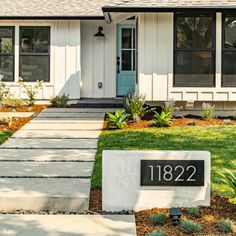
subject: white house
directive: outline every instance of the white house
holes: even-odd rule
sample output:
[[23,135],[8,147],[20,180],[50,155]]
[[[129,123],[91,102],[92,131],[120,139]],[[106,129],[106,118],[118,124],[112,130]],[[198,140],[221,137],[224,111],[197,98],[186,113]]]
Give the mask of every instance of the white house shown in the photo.
[[184,104],[189,101],[199,104],[203,101],[215,102],[223,109],[231,109],[236,103],[236,0],[104,0],[21,0],[17,1],[7,0],[0,0],[0,74],[4,75],[5,80],[13,85],[12,89],[21,97],[21,92],[16,82],[20,76],[27,82],[32,83],[37,80],[44,80],[44,87],[39,97],[41,99],[47,99],[58,94],[70,94],[70,99],[93,98],[114,98],[125,95],[129,90],[136,90],[145,95],[148,101],[157,103],[169,99],[173,99]]

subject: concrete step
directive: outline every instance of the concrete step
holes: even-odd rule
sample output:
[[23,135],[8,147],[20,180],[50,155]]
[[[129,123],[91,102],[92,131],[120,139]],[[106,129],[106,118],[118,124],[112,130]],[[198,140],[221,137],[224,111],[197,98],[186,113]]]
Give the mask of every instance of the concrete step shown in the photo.
[[37,123],[33,122],[35,123],[29,123],[20,129],[23,130],[65,130],[70,132],[72,130],[101,130],[103,127],[103,122],[97,123],[50,123],[52,122]]
[[64,162],[75,161],[73,162],[80,161],[93,161],[95,160],[96,150],[94,149],[83,150],[75,149],[66,150],[60,149],[62,150],[50,149],[15,149],[1,149],[0,161],[42,161],[40,162],[47,161],[53,161],[51,162],[60,161]]
[[65,130],[19,130],[11,137],[14,138],[26,138],[24,139],[33,138],[46,138],[44,139],[51,138],[49,139],[53,138],[68,139],[68,138],[73,139],[78,139],[82,138],[91,139],[95,139],[99,138],[101,131],[96,131],[92,130],[88,131],[83,131],[69,130],[71,131]]
[[116,111],[116,109],[110,108],[105,109],[103,108],[49,108],[45,109],[42,113],[101,113],[112,112]]
[[92,113],[59,113],[61,112],[56,113],[42,112],[37,115],[37,118],[68,118],[66,119],[71,118],[103,118],[105,117],[105,113],[94,113],[96,112]]
[[0,167],[0,178],[5,177],[12,177],[10,178],[17,177],[32,177],[37,178],[35,177],[44,178],[54,177],[67,178],[74,177],[78,178],[83,177],[90,178],[92,174],[94,163],[92,162],[6,162],[2,161]]
[[[20,209],[40,211],[41,210],[64,211],[70,211],[83,212],[87,210],[89,206],[90,186],[90,179],[66,178],[0,178],[0,211],[11,211]],[[0,220],[0,225],[2,223]]]
[[14,149],[96,149],[98,140],[96,139],[42,139],[26,139],[28,140],[9,138],[8,141],[1,145],[0,146],[0,150],[1,148]]
[[2,235],[35,236],[101,236],[136,236],[136,232],[135,217],[132,215],[0,215],[0,227]]

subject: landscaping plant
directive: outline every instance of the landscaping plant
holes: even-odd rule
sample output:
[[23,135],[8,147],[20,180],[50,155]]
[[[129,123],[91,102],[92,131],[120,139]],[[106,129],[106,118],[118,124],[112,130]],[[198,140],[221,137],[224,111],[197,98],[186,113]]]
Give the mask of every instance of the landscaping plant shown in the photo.
[[119,128],[117,129],[122,129],[126,124],[126,122],[128,118],[128,114],[126,114],[123,110],[119,110],[114,113],[116,114],[110,113],[106,113],[108,117],[108,120],[107,127],[109,127],[113,126]]
[[26,101],[27,105],[31,106],[34,105],[36,101],[36,97],[39,92],[39,90],[43,88],[43,81],[39,81],[38,79],[35,83],[29,85],[25,84],[25,83],[21,77],[18,82],[20,87],[27,96],[27,97]]
[[188,208],[187,210],[190,215],[196,217],[201,217],[201,212],[199,208]]
[[223,175],[221,172],[220,177],[221,181],[225,184],[230,188],[231,188],[233,192],[232,196],[233,198],[229,200],[232,203],[236,204],[236,173],[228,169],[224,168],[223,169],[225,173]]
[[7,98],[10,92],[10,89],[3,80],[3,76],[1,74],[0,77],[0,104],[2,107],[2,103],[5,98]]
[[215,105],[211,105],[210,103],[205,103],[205,101],[202,105],[202,118],[205,119],[211,119],[215,117]]
[[190,234],[194,233],[198,233],[202,232],[202,228],[200,224],[194,222],[189,220],[183,220],[180,225],[181,229],[186,233]]
[[218,227],[219,231],[223,232],[224,233],[232,232],[233,228],[233,222],[232,222],[229,220],[226,220],[222,221],[218,223]]
[[68,105],[69,97],[69,93],[67,96],[65,93],[61,96],[56,96],[52,98],[51,99],[50,101],[53,107],[62,108],[66,108]]
[[171,99],[169,100],[168,100],[164,102],[164,106],[162,107],[164,112],[170,114],[171,118],[173,118],[174,112],[179,111],[180,109],[180,108],[175,106],[175,101]]
[[172,123],[172,117],[170,113],[167,113],[163,111],[162,110],[161,114],[160,114],[156,112],[155,113],[153,120],[153,122],[154,122],[156,126],[161,127],[167,127],[171,125]]
[[131,115],[130,116],[134,121],[135,122],[139,122],[143,116],[145,116],[148,112],[152,111],[146,107],[145,106],[145,97],[141,95],[139,95],[133,92],[129,92],[124,98],[124,108],[127,114]]
[[166,236],[166,234],[164,230],[155,230],[149,234],[147,235],[150,236]]
[[157,214],[151,214],[149,217],[152,222],[153,225],[161,225],[165,223],[166,221],[166,215],[164,213],[161,213]]

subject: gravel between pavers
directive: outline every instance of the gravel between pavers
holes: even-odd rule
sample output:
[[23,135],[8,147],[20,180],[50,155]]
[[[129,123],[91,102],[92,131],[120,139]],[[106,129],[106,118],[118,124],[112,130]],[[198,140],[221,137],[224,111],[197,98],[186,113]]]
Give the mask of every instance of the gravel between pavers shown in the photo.
[[80,212],[76,212],[58,211],[53,211],[49,210],[41,211],[27,210],[19,209],[21,210],[7,211],[0,211],[0,214],[7,214],[24,215],[132,215],[135,213],[132,211],[127,211],[125,210],[117,212],[110,212],[102,211],[101,213],[90,211]]

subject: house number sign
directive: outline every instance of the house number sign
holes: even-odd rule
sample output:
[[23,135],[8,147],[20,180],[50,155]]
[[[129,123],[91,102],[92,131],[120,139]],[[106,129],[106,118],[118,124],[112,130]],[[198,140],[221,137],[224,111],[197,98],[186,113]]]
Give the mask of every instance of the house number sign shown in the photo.
[[141,186],[204,186],[204,160],[141,160]]

